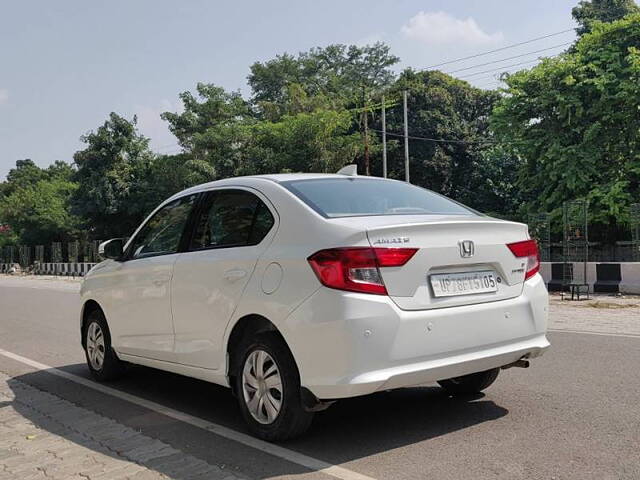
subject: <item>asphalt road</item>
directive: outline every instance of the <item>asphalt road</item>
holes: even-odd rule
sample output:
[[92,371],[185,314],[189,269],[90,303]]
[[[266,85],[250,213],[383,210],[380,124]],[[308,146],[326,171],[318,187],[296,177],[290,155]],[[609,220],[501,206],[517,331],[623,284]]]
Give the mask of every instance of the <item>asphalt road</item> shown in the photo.
[[[312,429],[304,438],[282,444],[285,448],[375,479],[582,479],[640,479],[640,336],[616,336],[553,332],[549,336],[553,347],[543,358],[533,361],[531,368],[505,370],[485,395],[463,399],[448,398],[438,387],[411,388],[339,402],[316,417]],[[310,471],[302,466],[140,406],[0,355],[0,371],[164,442],[181,451],[251,478],[331,478],[327,474]],[[73,288],[0,281],[0,348],[84,378],[89,379],[79,341],[78,324],[79,298]],[[238,431],[245,432],[235,401],[227,389],[188,378],[135,366],[124,379],[110,385],[116,389]]]

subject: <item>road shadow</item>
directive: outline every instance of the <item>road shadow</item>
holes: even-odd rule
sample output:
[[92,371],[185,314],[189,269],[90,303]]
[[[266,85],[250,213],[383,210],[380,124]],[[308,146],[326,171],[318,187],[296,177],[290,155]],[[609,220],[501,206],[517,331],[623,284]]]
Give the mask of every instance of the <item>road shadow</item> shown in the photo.
[[[338,465],[445,435],[506,416],[508,411],[483,395],[451,397],[438,387],[408,388],[339,401],[327,410],[316,415],[310,431],[304,437],[279,444],[284,447],[332,464]],[[118,398],[54,376],[44,370],[15,377],[8,382],[10,386],[18,381],[51,393],[166,443],[179,450],[215,465],[225,464],[234,467],[253,478],[271,478],[278,475],[293,475],[307,473],[307,469],[220,437],[209,431],[165,416]],[[135,366],[130,368],[125,378],[107,385],[113,388],[247,434],[235,400],[228,389],[205,382],[145,367]],[[52,422],[42,422],[40,416],[35,414],[21,388],[14,388],[15,397],[14,408],[44,430],[51,430]],[[60,369],[89,379],[85,365],[73,364]],[[57,427],[53,433],[65,437],[65,429]],[[74,443],[84,443],[76,436],[69,436]],[[171,478],[182,479],[180,475],[171,472]],[[86,442],[85,447],[92,448],[91,442]]]

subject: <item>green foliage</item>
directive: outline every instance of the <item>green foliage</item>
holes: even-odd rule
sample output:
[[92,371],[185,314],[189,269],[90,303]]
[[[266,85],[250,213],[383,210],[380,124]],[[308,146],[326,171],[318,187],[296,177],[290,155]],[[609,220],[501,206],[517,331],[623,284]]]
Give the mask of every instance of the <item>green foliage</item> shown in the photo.
[[0,195],[7,196],[19,189],[37,183],[37,182],[46,178],[46,172],[35,164],[31,159],[16,160],[16,167],[10,170],[5,181],[0,189]]
[[572,9],[572,15],[574,19],[579,25],[577,32],[580,36],[591,31],[596,22],[611,22],[619,20],[628,15],[640,13],[640,7],[636,4],[635,0],[581,0],[577,6]]
[[162,115],[169,123],[170,129],[178,138],[191,162],[199,162],[201,172],[205,172],[208,180],[242,175],[296,171],[333,171],[354,160],[361,148],[359,136],[352,132],[353,114],[343,109],[331,110],[321,108],[319,103],[315,104],[304,91],[298,90],[294,101],[287,109],[289,113],[278,115],[275,121],[260,120],[254,116],[250,107],[238,94],[225,92],[222,88],[211,85],[197,84],[197,97],[188,92],[181,94],[185,109],[181,114],[167,112]]
[[222,88],[211,84],[197,83],[195,96],[190,92],[184,92],[180,94],[184,109],[183,113],[164,112],[161,117],[169,123],[169,129],[177,138],[181,146],[197,156],[204,157],[219,149],[224,149],[226,153],[232,147],[221,142],[227,134],[227,128],[252,117],[250,106],[242,97],[239,92],[227,92]]
[[74,155],[74,161],[77,167],[74,179],[79,185],[73,197],[73,212],[85,219],[93,235],[103,239],[109,236],[128,236],[144,216],[145,212],[138,203],[131,200],[139,182],[146,181],[144,176],[153,160],[153,155],[148,146],[148,140],[137,133],[136,126],[136,119],[129,121],[112,112],[109,119],[95,131],[81,137],[88,146]]
[[557,211],[565,200],[585,197],[591,202],[592,221],[599,223],[601,230],[612,227],[601,235],[616,234],[616,224],[626,222],[626,207],[640,196],[640,118],[639,114],[640,77],[640,14],[609,24],[595,24],[592,33],[583,36],[577,43],[574,50],[559,57],[545,60],[531,70],[518,72],[505,78],[509,90],[494,110],[492,119],[493,127],[502,140],[513,144],[526,163],[520,174],[519,185],[531,211]]
[[[410,105],[408,112],[409,135],[415,137],[456,140],[452,142],[438,142],[415,139],[409,141],[411,178],[412,183],[437,191],[478,209],[485,209],[489,206],[476,192],[476,180],[481,181],[479,167],[483,162],[483,153],[487,146],[484,142],[488,134],[488,118],[494,102],[498,99],[497,93],[477,89],[462,81],[437,71],[416,72],[412,70],[405,70],[389,93],[389,98],[394,98],[401,105],[401,91],[407,88]],[[404,148],[396,148],[389,154],[390,176],[400,179],[404,179]],[[403,132],[402,107],[387,111],[387,127],[390,132]],[[375,172],[379,170],[378,162]]]
[[243,146],[244,158],[237,171],[238,175],[286,172],[334,172],[354,160],[362,148],[362,141],[358,133],[349,133],[352,123],[352,114],[346,111],[319,110],[314,112],[283,116],[279,122],[262,122],[251,125],[245,129],[247,143]]
[[13,246],[19,243],[19,239],[17,235],[13,229],[7,224],[3,225],[0,225],[0,248],[7,246]]
[[475,163],[469,178],[469,184],[473,193],[469,201],[469,205],[484,213],[501,218],[512,220],[522,220],[526,219],[521,189],[517,183],[519,172],[523,162],[516,152],[508,145],[487,145],[480,153],[479,160]]
[[324,48],[315,48],[297,55],[284,54],[264,63],[257,62],[252,65],[248,80],[253,92],[252,100],[258,111],[270,120],[276,120],[282,115],[299,113],[310,110],[296,108],[300,98],[311,99],[314,107],[335,108],[351,105],[361,101],[363,88],[370,91],[390,85],[395,78],[390,68],[399,62],[399,58],[391,54],[388,46],[382,43],[360,47],[353,45],[330,45]]
[[76,232],[78,221],[69,211],[69,201],[78,186],[70,180],[74,172],[71,166],[63,162],[58,161],[46,169],[41,169],[30,160],[19,160],[9,174],[3,186],[0,198],[0,223],[8,225],[10,230],[0,236],[0,245],[19,242],[34,245],[67,239]]
[[152,160],[143,164],[141,169],[136,172],[135,188],[132,189],[129,200],[137,205],[137,208],[143,216],[149,213],[164,200],[176,193],[189,187],[210,181],[215,180],[215,173],[212,167],[205,161],[197,160],[186,154],[179,154],[175,155],[162,155],[154,156]]
[[168,112],[162,113],[162,118],[168,122],[170,131],[177,137],[179,142],[190,157],[206,163],[211,167],[210,174],[211,179],[233,176],[242,160],[239,147],[245,142],[243,126],[253,123],[253,116],[249,105],[238,92],[229,93],[214,85],[198,83],[196,96],[189,92],[183,92],[180,96],[185,109],[181,114]]

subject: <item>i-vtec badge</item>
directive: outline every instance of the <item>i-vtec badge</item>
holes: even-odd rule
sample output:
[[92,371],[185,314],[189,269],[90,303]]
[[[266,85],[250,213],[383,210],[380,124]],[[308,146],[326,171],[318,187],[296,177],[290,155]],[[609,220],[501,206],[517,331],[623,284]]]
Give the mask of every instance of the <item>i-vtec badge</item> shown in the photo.
[[458,242],[460,250],[460,256],[463,258],[469,258],[474,256],[475,250],[474,242],[470,240],[463,240]]
[[393,244],[402,244],[407,243],[411,240],[410,239],[409,237],[397,237],[393,238],[382,238],[376,239],[373,243],[374,245]]

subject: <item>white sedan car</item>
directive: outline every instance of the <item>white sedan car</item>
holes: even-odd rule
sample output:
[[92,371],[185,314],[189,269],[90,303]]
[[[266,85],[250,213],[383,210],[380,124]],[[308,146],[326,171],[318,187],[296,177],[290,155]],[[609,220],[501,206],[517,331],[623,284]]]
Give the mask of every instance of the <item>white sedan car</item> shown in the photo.
[[541,355],[549,346],[546,336],[548,295],[539,271],[537,244],[529,238],[526,225],[487,217],[433,192],[399,181],[340,174],[280,174],[227,179],[192,187],[166,200],[148,217],[127,242],[117,238],[100,245],[106,260],[90,270],[82,285],[81,338],[91,373],[101,382],[118,377],[129,363],[144,365],[201,379],[232,388],[250,430],[262,439],[279,440],[299,435],[309,427],[313,415],[338,399],[436,382],[451,394],[477,393],[493,383],[502,367],[528,366],[528,359]]

